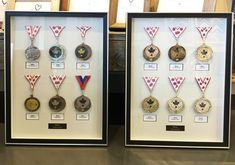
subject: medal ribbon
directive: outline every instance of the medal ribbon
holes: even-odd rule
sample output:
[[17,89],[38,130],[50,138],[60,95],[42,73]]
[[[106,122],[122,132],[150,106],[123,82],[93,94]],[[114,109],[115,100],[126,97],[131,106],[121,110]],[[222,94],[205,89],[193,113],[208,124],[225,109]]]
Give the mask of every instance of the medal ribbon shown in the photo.
[[66,77],[65,75],[50,75],[50,78],[56,90],[58,91],[61,85]]
[[40,29],[40,26],[34,26],[34,27],[30,25],[26,26],[25,27],[27,31],[28,36],[29,34],[30,39],[32,39],[33,40],[36,36],[38,33]]
[[80,90],[81,88],[82,92],[85,88],[87,84],[90,79],[91,76],[89,75],[82,76],[80,75],[76,75],[75,77],[77,81],[80,86]]
[[40,77],[40,75],[25,75],[26,80],[28,81],[30,85],[30,89],[32,89],[33,90],[35,85],[37,81]]
[[91,27],[89,26],[80,26],[82,27],[77,27],[81,33],[81,37],[84,38],[85,38],[86,34],[87,31],[91,29]]
[[55,37],[59,37],[60,33],[62,32],[65,27],[66,26],[61,27],[63,26],[49,26],[53,33]]
[[151,40],[153,40],[153,39],[158,31],[159,29],[159,27],[146,27],[144,28]]
[[169,27],[169,28],[174,36],[175,36],[176,39],[180,39],[179,38],[186,29],[186,27]]
[[212,78],[207,76],[205,77],[195,77],[196,80],[199,87],[203,93],[204,93],[211,79]]
[[151,93],[153,89],[159,78],[160,77],[156,77],[144,76],[143,78],[150,91],[150,93]]
[[170,82],[172,86],[176,93],[177,91],[178,93],[178,91],[180,87],[183,83],[185,79],[185,77],[174,77],[170,76],[168,77]]
[[213,27],[196,27],[199,32],[200,33],[203,40],[205,39],[212,28]]

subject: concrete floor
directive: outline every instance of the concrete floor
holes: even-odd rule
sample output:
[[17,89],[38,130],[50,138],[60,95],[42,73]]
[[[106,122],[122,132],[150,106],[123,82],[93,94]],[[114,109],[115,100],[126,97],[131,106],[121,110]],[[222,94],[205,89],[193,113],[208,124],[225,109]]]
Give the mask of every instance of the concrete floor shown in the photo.
[[[109,139],[109,147],[63,147],[25,146],[4,146],[4,125],[0,123],[0,165],[235,165],[235,121],[232,120],[231,141],[231,150],[201,149],[179,149],[157,148],[138,148],[124,147],[124,127],[119,125],[115,126],[110,126]],[[235,117],[235,111],[232,116],[233,120]]]

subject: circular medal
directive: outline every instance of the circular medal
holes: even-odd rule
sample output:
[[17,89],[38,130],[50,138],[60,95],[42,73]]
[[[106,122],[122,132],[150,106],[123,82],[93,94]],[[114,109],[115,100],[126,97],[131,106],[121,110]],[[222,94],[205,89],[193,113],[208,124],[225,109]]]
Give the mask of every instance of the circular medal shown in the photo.
[[142,103],[142,107],[145,112],[147,112],[151,113],[157,111],[159,107],[159,103],[157,99],[154,97],[150,96],[146,98],[145,98]]
[[208,46],[204,44],[201,45],[201,46],[197,48],[196,53],[196,58],[200,61],[205,62],[209,61],[212,57],[213,52],[211,48]]
[[160,56],[160,49],[156,46],[152,44],[150,45],[149,45],[146,47],[145,48],[143,52],[143,55],[146,60],[151,62],[157,60]]
[[40,103],[38,99],[35,97],[34,98],[32,94],[30,97],[25,100],[24,105],[27,110],[33,112],[33,111],[37,111],[40,107]]
[[65,99],[62,97],[58,95],[57,95],[53,97],[49,100],[49,105],[50,109],[57,112],[61,111],[65,108],[66,104]]
[[194,109],[196,112],[204,114],[209,112],[212,106],[211,102],[207,99],[203,97],[197,100],[196,101],[194,105]]
[[183,100],[178,97],[175,97],[173,98],[169,100],[168,99],[167,105],[168,103],[168,110],[173,113],[179,113],[183,111],[184,109],[184,104]]
[[40,50],[36,47],[32,45],[28,47],[25,51],[25,55],[27,60],[32,61],[39,59],[40,55]]
[[74,100],[74,105],[75,109],[79,111],[80,112],[85,112],[89,110],[91,106],[91,102],[89,98],[83,95],[82,95],[78,97],[77,97],[75,101]]
[[87,60],[91,57],[92,53],[91,47],[83,43],[81,44],[80,45],[76,47],[75,52],[76,57],[83,60]]
[[176,62],[182,61],[185,57],[186,56],[186,52],[185,48],[177,44],[176,45],[171,47],[168,52],[168,55],[170,59]]
[[65,50],[63,46],[61,45],[54,45],[56,46],[52,46],[49,50],[49,55],[52,60],[55,61],[63,60],[65,56]]

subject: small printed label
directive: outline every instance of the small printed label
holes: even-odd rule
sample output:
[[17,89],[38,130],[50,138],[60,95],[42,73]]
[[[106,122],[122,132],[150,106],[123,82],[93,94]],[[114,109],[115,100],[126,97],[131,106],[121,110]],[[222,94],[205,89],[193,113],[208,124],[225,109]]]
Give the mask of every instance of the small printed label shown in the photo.
[[51,68],[54,69],[64,69],[65,67],[65,66],[64,62],[51,62]]
[[26,113],[26,120],[39,120],[39,114],[37,113]]
[[156,122],[157,120],[157,115],[149,114],[144,114],[143,117],[143,121],[146,122]]
[[62,113],[52,113],[51,116],[51,120],[64,120],[64,114]]
[[196,64],[195,66],[195,70],[198,71],[209,71],[210,67],[210,65],[208,64]]
[[38,69],[39,67],[39,62],[26,62],[25,64],[25,68],[28,69]]
[[185,131],[185,126],[183,125],[166,125],[166,131]]
[[86,70],[90,68],[90,63],[86,62],[77,62],[76,64],[76,68],[82,70]]
[[170,63],[169,66],[169,70],[172,71],[183,71],[183,64],[181,63]]
[[49,123],[48,125],[48,129],[67,129],[67,124],[63,123]]
[[156,63],[144,63],[144,70],[149,71],[156,71],[158,68],[158,64]]
[[76,120],[89,120],[89,114],[87,113],[84,113],[80,114],[76,114]]
[[194,122],[199,123],[208,123],[208,116],[195,116],[194,118]]
[[171,122],[182,122],[182,116],[180,115],[169,115],[168,117],[168,121]]

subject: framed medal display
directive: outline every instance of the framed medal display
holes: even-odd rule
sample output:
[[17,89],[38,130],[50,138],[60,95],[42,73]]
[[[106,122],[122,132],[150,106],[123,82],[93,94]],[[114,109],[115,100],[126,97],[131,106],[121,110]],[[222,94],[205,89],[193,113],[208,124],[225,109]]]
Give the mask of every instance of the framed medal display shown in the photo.
[[127,36],[126,81],[126,105],[125,146],[154,147],[170,147],[193,148],[221,148],[228,149],[230,146],[230,110],[232,54],[232,39],[233,17],[233,13],[128,13]]
[[107,13],[49,12],[34,12],[6,11],[5,48],[5,89],[6,93],[5,97],[6,125],[6,144],[11,145],[72,145],[107,146],[107,111],[108,75],[107,50],[108,46],[107,29]]

